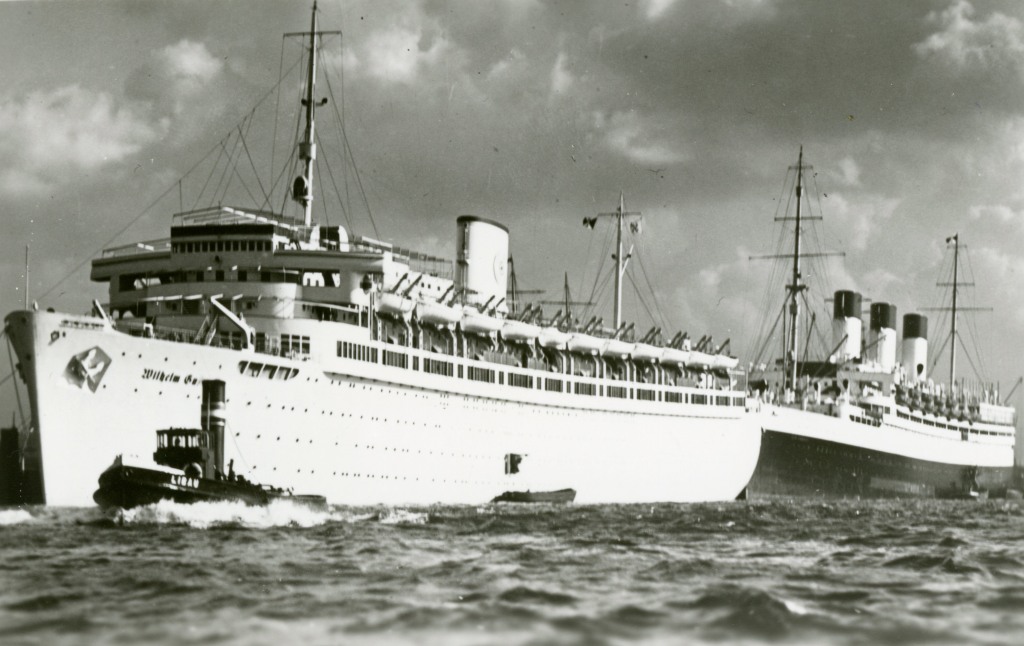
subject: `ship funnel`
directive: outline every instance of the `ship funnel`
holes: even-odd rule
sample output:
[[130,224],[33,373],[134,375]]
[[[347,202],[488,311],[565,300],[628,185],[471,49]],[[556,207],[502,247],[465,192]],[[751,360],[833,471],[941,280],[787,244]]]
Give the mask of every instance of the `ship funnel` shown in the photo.
[[919,314],[906,314],[903,319],[902,365],[909,381],[924,381],[927,377],[927,317]]
[[897,307],[887,303],[873,303],[870,308],[870,317],[868,339],[869,350],[868,355],[873,360],[886,372],[892,371],[896,364],[897,336]]
[[202,408],[201,427],[208,443],[207,462],[205,466],[206,477],[214,478],[224,473],[224,456],[225,434],[225,382],[220,380],[203,380],[202,385]]
[[507,228],[498,223],[470,215],[462,215],[457,220],[457,237],[456,288],[464,291],[466,303],[478,307],[488,302],[502,302],[499,307],[503,312],[508,310],[503,301],[506,296],[508,276],[507,264],[509,247],[509,233]]
[[835,291],[834,298],[833,323],[832,324],[834,353],[832,359],[834,363],[843,363],[860,357],[862,341],[862,330],[861,309],[862,299],[859,293],[846,290]]

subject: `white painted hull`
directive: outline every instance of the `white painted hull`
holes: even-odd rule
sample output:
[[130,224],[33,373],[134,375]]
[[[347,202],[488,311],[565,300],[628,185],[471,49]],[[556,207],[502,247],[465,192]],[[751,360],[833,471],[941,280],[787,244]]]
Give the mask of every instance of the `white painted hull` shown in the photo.
[[[7,317],[8,330],[23,368],[41,447],[43,484],[47,505],[91,506],[98,476],[118,454],[151,456],[157,428],[199,426],[202,379],[222,379],[226,382],[228,433],[225,458],[235,460],[236,470],[261,483],[324,495],[332,504],[378,504],[483,503],[505,491],[575,489],[580,503],[732,500],[744,489],[756,465],[761,436],[756,418],[739,408],[593,397],[483,383],[330,356],[302,361],[225,349],[130,336],[102,326],[98,319],[45,312],[16,312]],[[97,348],[109,359],[96,374],[95,391],[68,371],[71,360]],[[270,379],[239,372],[243,361],[271,363],[298,371],[292,379]],[[302,333],[339,328],[339,324],[289,320],[289,325]],[[505,475],[506,455],[524,455],[518,474]]]
[[908,420],[903,420],[892,414],[885,415],[881,426],[872,426],[809,411],[774,405],[763,405],[762,412],[762,428],[802,437],[844,444],[868,450],[925,461],[967,466],[1013,467],[1013,443],[1011,437],[1006,441],[963,441],[959,432],[923,426]]

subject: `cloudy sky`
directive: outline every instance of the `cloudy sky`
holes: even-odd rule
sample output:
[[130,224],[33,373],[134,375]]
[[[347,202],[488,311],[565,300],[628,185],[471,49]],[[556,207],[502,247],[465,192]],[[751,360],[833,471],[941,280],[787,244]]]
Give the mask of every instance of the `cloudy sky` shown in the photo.
[[[774,253],[783,181],[803,145],[823,226],[823,246],[847,254],[831,263],[821,294],[846,288],[898,305],[901,314],[937,304],[946,237],[958,231],[969,249],[977,302],[995,309],[980,315],[987,376],[1009,387],[1024,367],[1024,3],[1005,1],[640,0],[603,2],[321,0],[321,29],[342,29],[345,38],[328,42],[327,66],[337,73],[332,97],[343,102],[347,132],[373,218],[358,210],[332,220],[405,246],[451,256],[456,216],[471,212],[509,225],[519,284],[558,299],[565,271],[578,295],[589,295],[606,250],[607,223],[592,232],[580,226],[582,217],[613,210],[623,190],[628,209],[644,213],[631,276],[644,290],[643,304],[627,290],[625,309],[643,330],[652,325],[644,304],[674,328],[733,340],[732,350],[749,360],[761,318],[768,268],[749,256]],[[97,1],[0,3],[0,218],[0,310],[18,309],[24,297],[24,247],[31,244],[31,295],[45,307],[84,312],[93,297],[105,300],[104,287],[88,282],[88,262],[102,247],[166,236],[171,214],[182,204],[175,182],[219,143],[276,82],[299,49],[281,34],[309,28],[309,3],[274,1]],[[293,115],[293,85],[279,97]],[[247,140],[259,140],[258,125],[247,131]]]

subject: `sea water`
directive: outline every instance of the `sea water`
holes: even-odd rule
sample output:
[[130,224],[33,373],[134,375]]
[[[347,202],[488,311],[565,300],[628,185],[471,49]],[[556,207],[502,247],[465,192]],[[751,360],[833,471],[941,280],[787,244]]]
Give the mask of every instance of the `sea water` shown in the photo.
[[799,502],[682,505],[558,506],[503,505],[413,508],[334,508],[311,510],[284,502],[257,509],[234,504],[178,505],[167,502],[111,516],[96,509],[29,508],[0,510],[0,644],[627,644],[1024,644],[1024,507],[1015,502]]

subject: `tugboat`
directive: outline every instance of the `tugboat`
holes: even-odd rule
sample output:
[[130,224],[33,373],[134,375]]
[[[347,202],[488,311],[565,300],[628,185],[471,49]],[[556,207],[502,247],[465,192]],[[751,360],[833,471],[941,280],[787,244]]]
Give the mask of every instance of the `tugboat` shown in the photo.
[[142,466],[129,463],[121,454],[99,477],[99,487],[93,495],[94,501],[103,508],[119,507],[125,509],[151,504],[164,500],[185,503],[227,501],[240,501],[252,506],[264,506],[275,500],[288,500],[310,506],[326,506],[326,498],[319,495],[296,495],[289,490],[250,482],[243,476],[234,474],[234,460],[228,461],[228,473],[224,473],[225,401],[225,382],[218,380],[203,380],[201,429],[175,428],[157,430],[157,449],[153,455],[155,465]]

